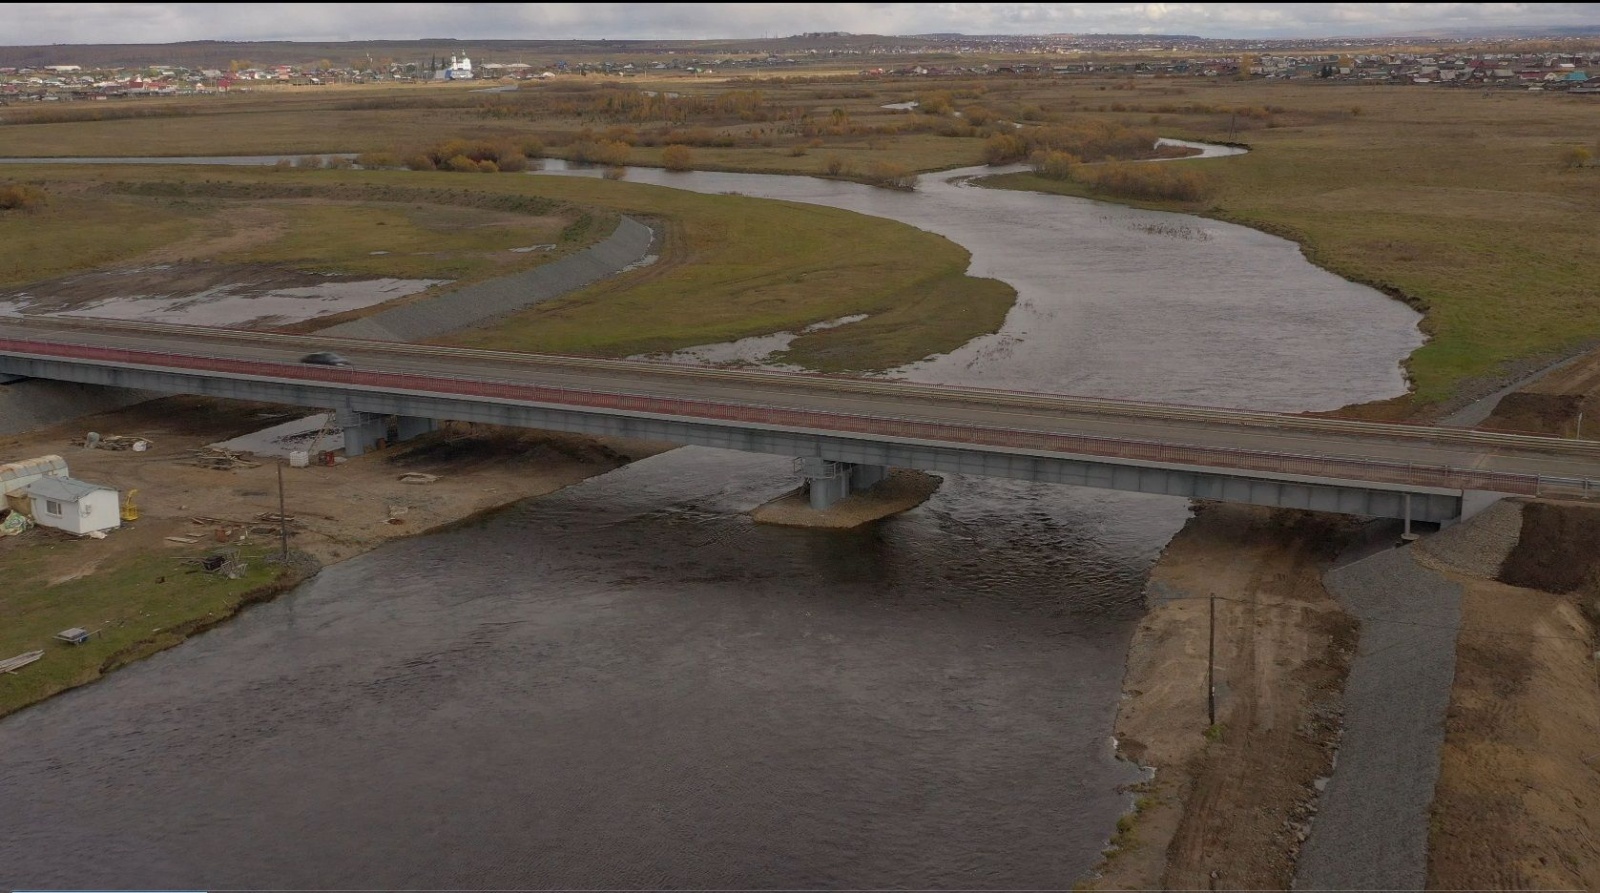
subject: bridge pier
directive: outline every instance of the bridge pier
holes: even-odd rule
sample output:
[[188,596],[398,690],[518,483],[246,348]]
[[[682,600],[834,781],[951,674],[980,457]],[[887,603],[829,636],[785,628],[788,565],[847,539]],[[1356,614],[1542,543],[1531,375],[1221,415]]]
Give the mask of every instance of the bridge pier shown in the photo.
[[344,433],[346,457],[353,457],[361,455],[376,448],[379,442],[394,443],[411,439],[436,429],[436,421],[431,418],[365,412],[348,408],[341,408],[336,411],[336,421]]
[[843,462],[814,457],[803,457],[796,460],[796,468],[806,482],[810,507],[817,510],[824,510],[852,493],[864,491],[882,481],[887,475],[888,469],[884,466]]

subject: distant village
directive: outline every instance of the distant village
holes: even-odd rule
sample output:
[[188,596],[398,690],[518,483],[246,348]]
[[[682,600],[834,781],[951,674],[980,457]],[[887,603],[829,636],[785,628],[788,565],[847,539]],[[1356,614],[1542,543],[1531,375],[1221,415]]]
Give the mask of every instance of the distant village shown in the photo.
[[[1233,78],[1314,79],[1338,82],[1498,87],[1600,94],[1600,51],[1575,52],[1435,53],[1325,53],[1242,52],[1223,56],[1106,61],[1104,47],[1093,52],[1072,44],[1028,41],[1023,46],[964,40],[952,44],[921,47],[921,55],[936,53],[953,58],[947,61],[861,68],[860,75],[934,77],[985,75],[1035,76],[1115,75],[1158,78],[1228,77]],[[502,82],[588,76],[629,78],[647,74],[734,75],[754,69],[794,69],[851,56],[875,57],[912,55],[914,50],[901,46],[872,46],[848,49],[811,49],[791,54],[733,52],[705,57],[666,51],[657,60],[623,61],[474,62],[465,55],[414,61],[369,58],[339,66],[326,60],[297,64],[234,63],[227,68],[191,68],[175,64],[117,68],[89,68],[72,63],[17,68],[0,65],[0,103],[219,93],[282,85],[307,87],[343,83],[485,80]],[[961,64],[961,56],[1000,52],[1002,48],[1023,56],[1023,61]],[[1121,51],[1173,54],[1178,45],[1129,46]]]

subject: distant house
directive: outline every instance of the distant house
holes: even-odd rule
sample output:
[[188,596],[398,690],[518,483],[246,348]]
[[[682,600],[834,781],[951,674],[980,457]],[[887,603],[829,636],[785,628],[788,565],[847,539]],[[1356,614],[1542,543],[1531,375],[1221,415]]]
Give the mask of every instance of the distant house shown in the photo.
[[84,482],[68,477],[44,477],[28,485],[24,490],[31,502],[31,515],[37,525],[59,529],[78,535],[120,527],[118,491],[110,487]]

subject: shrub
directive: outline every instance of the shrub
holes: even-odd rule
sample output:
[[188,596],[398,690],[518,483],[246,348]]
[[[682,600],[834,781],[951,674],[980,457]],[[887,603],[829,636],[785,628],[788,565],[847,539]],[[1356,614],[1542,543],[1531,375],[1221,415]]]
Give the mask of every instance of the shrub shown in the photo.
[[398,155],[392,152],[366,152],[358,155],[355,160],[356,164],[366,169],[375,169],[398,168],[404,166]]
[[615,165],[606,168],[603,173],[603,177],[608,180],[622,180],[626,175],[626,170],[623,166]]
[[962,109],[962,117],[974,127],[982,127],[991,122],[997,120],[997,116],[990,110],[980,105],[972,105]]
[[1167,164],[1138,164],[1116,163],[1090,168],[1082,166],[1073,169],[1073,178],[1089,182],[1093,191],[1125,198],[1174,201],[1198,201],[1210,194],[1211,182],[1207,176],[1191,168],[1177,169]]
[[496,162],[489,160],[484,160],[476,163],[477,171],[481,173],[497,173],[500,169]]
[[354,165],[353,160],[346,156],[338,155],[336,156],[330,156],[325,159],[325,167],[332,169],[348,169]]
[[528,158],[537,158],[543,156],[545,149],[543,141],[537,138],[526,138],[521,145],[521,153]]
[[572,161],[615,167],[625,164],[629,160],[630,147],[624,143],[601,140],[581,140],[570,147],[569,156]]
[[665,147],[662,152],[662,159],[665,169],[673,171],[683,171],[690,170],[693,165],[693,151],[686,145],[674,144]]
[[839,176],[851,174],[851,168],[848,162],[844,159],[838,156],[828,156],[824,162],[824,170],[831,176]]
[[1590,162],[1592,155],[1588,149],[1580,146],[1571,146],[1562,150],[1559,157],[1560,163],[1564,168],[1573,169],[1585,166]]
[[1072,179],[1072,167],[1078,163],[1078,159],[1069,153],[1057,150],[1043,150],[1034,154],[1030,160],[1036,175],[1049,179],[1066,181]]
[[10,184],[0,188],[0,211],[15,211],[31,212],[36,211],[48,204],[48,194],[41,188],[26,184]]
[[904,166],[887,162],[875,162],[868,167],[864,176],[867,182],[875,186],[906,190],[914,190],[918,180],[917,174]]
[[1022,136],[1015,134],[996,134],[984,142],[984,161],[990,165],[1000,165],[1022,160],[1028,155],[1028,143]]
[[456,172],[476,172],[478,169],[477,163],[464,155],[458,154],[449,158],[444,162],[443,169]]
[[521,172],[527,170],[529,165],[528,158],[519,152],[508,152],[499,156],[497,162],[498,170],[502,172]]
[[405,167],[411,170],[418,171],[432,171],[437,169],[437,165],[429,155],[423,153],[419,153],[408,157],[405,161]]
[[307,169],[320,169],[326,166],[325,159],[319,156],[302,156],[294,160],[293,164],[296,168]]

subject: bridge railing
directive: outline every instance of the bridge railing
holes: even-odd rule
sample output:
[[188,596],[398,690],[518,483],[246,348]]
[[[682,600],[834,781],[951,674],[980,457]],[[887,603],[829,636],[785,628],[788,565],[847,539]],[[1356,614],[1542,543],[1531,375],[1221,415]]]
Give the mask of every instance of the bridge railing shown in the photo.
[[1540,495],[1549,491],[1600,496],[1600,482],[1581,478],[1546,478],[1527,474],[1348,457],[1290,453],[950,423],[900,417],[889,417],[613,392],[588,392],[524,383],[293,364],[0,338],[0,351],[168,370],[191,370],[378,390],[535,403],[590,410],[605,410],[679,418],[895,438],[906,440],[970,445],[1240,471],[1457,490],[1485,490],[1522,495]]
[[[313,343],[320,347],[375,353],[480,360],[519,369],[595,370],[616,373],[761,383],[810,391],[885,395],[897,398],[1043,409],[1168,421],[1272,427],[1276,430],[1402,438],[1467,447],[1536,450],[1600,457],[1600,441],[1565,438],[1543,432],[1440,427],[1407,420],[1375,422],[1321,416],[1132,400],[1020,392],[966,385],[874,380],[767,370],[732,370],[659,362],[518,353],[467,348],[206,328],[164,323],[53,318],[43,327],[94,330],[113,329],[229,341],[278,343],[300,350]],[[39,325],[40,320],[27,320],[24,324]]]

